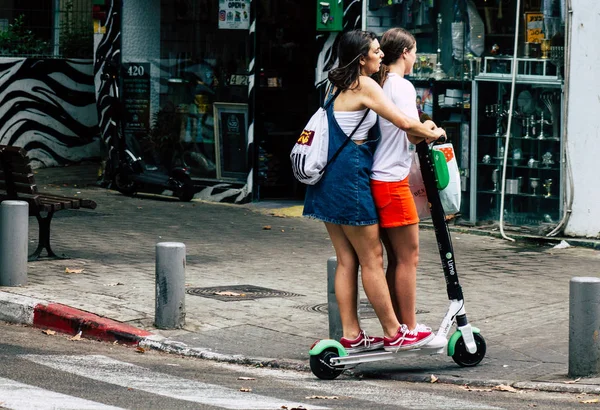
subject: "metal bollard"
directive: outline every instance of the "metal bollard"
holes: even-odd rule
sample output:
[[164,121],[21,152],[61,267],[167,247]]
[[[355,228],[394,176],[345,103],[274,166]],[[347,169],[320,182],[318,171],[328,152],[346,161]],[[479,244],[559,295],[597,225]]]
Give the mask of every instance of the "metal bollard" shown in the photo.
[[0,203],[0,286],[22,286],[27,285],[28,235],[28,228],[29,206],[26,201],[7,200]]
[[569,317],[569,358],[568,373],[569,377],[583,377],[595,374],[600,374],[600,278],[590,277],[573,277],[570,282]]
[[163,242],[156,245],[156,272],[155,313],[155,327],[162,329],[175,329],[182,328],[185,323],[185,275],[186,253],[185,245],[183,243],[171,242]]
[[339,309],[335,293],[335,273],[337,265],[337,257],[330,257],[327,262],[327,292],[328,308],[329,330],[329,335],[330,339],[339,340],[343,335],[343,331]]

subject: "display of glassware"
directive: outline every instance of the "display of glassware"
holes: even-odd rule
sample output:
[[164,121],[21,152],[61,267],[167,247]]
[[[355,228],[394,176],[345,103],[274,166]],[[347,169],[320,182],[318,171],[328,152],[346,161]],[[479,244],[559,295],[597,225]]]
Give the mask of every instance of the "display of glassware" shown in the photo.
[[487,154],[485,155],[484,155],[482,159],[482,163],[486,164],[490,164],[491,162],[491,156]]
[[537,168],[539,164],[539,160],[537,160],[532,156],[528,161],[527,166],[530,168]]
[[537,195],[537,189],[539,186],[540,179],[538,178],[530,178],[530,185],[532,189],[532,193],[533,195]]
[[546,190],[545,198],[549,198],[551,195],[551,188],[553,180],[551,179],[545,179],[543,185]]
[[545,168],[550,168],[550,166],[554,164],[553,157],[553,155],[550,151],[546,152],[542,155],[542,164],[543,164]]
[[491,179],[493,183],[494,184],[493,189],[494,192],[498,191],[498,186],[500,169],[497,168],[492,171]]

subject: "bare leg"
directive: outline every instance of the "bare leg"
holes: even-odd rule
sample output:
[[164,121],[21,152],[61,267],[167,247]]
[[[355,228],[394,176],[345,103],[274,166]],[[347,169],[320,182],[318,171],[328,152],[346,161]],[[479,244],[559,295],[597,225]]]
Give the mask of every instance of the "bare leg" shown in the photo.
[[325,223],[328,232],[335,250],[337,259],[337,264],[335,276],[335,292],[338,305],[343,329],[343,337],[350,339],[354,339],[359,336],[360,327],[357,310],[358,274],[358,259],[354,250],[345,235],[340,225]]
[[419,237],[418,224],[414,224],[401,227],[385,229],[396,261],[395,274],[395,297],[398,308],[398,317],[400,322],[407,325],[408,329],[414,329],[417,323],[416,316],[416,273],[419,256]]
[[387,234],[386,229],[381,228],[380,231],[381,240],[385,248],[388,262],[386,270],[386,279],[391,297],[392,303],[397,319],[401,323],[398,304],[396,296],[396,286],[395,282],[396,270],[397,262],[396,257],[393,251],[392,245]]
[[386,337],[394,337],[396,334],[400,325],[395,315],[383,268],[383,251],[379,236],[379,229],[378,225],[361,226],[345,226],[341,227],[355,251],[361,268],[363,288],[377,315],[381,324]]

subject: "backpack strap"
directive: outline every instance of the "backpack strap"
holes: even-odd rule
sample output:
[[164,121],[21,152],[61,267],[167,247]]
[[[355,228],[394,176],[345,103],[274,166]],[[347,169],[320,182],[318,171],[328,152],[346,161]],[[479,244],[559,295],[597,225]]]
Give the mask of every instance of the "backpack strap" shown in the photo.
[[364,121],[368,115],[370,111],[369,107],[360,121],[351,133],[338,149],[334,154],[328,161],[324,167],[318,173],[323,174],[326,169],[337,157],[349,142],[351,141],[352,137]]
[[330,82],[330,85],[326,95],[327,96],[325,102],[323,106],[323,109],[327,110],[327,109],[333,102],[341,92],[341,90],[338,86],[338,89],[334,92],[336,93],[332,93],[333,89],[333,86]]

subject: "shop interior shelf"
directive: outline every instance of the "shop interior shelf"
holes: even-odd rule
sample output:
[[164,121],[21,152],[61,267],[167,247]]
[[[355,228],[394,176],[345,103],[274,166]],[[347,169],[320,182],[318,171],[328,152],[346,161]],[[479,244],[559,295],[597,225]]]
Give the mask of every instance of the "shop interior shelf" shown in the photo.
[[[549,196],[548,197],[545,193],[543,194],[521,193],[513,194],[505,193],[506,196],[514,196],[531,198],[549,200],[559,200],[558,196],[553,195]],[[481,194],[499,195],[501,194],[500,190],[495,191],[491,190],[478,190],[477,192]]]
[[[535,141],[538,142],[553,142],[557,143],[560,142],[560,139],[548,138],[540,139],[536,137],[533,137],[527,138],[516,136],[511,136],[511,140]],[[479,134],[478,136],[481,138],[500,138],[504,139],[506,135],[486,134]]]
[[[558,167],[543,167],[545,166],[531,167],[527,166],[523,159],[523,163],[519,165],[514,165],[510,157],[508,161],[507,167],[514,168],[524,169],[528,169],[532,171],[558,171],[561,169]],[[483,166],[490,166],[497,167],[503,164],[502,160],[494,158],[495,162],[489,163],[485,163],[479,162],[478,165]]]

